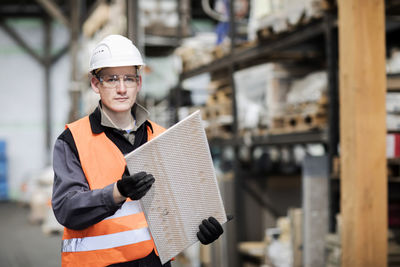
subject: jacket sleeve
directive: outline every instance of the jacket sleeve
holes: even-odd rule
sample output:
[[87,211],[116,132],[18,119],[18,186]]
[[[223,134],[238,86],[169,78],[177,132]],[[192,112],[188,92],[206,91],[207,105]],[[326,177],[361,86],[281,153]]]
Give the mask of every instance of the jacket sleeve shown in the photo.
[[122,203],[115,203],[113,197],[113,188],[114,184],[111,184],[102,189],[90,190],[79,160],[65,141],[59,138],[55,144],[53,156],[54,181],[52,199],[52,206],[55,216],[59,223],[68,228],[76,230],[84,229],[94,224],[99,222],[105,218],[112,215],[121,207]]

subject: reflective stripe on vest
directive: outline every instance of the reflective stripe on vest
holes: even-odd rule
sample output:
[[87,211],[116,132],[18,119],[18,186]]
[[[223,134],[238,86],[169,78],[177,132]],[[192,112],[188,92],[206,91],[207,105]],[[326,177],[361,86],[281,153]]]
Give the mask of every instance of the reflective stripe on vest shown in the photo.
[[[149,232],[147,223],[143,212],[138,201],[133,201],[127,200],[116,213],[85,229],[81,230],[72,230],[65,227],[62,244],[62,266],[81,266],[90,262],[90,266],[104,266],[120,262],[126,262],[145,257],[155,248],[154,243]],[[106,137],[105,133],[93,134],[91,130],[89,118],[85,117],[75,122],[67,125],[71,132],[77,148],[82,168],[91,190],[104,188],[106,186],[116,182],[123,174],[126,164],[124,156],[111,140]],[[148,128],[148,141],[165,130],[156,124],[151,122],[154,133]]]
[[104,220],[111,219],[138,213],[142,212],[142,209],[139,202],[137,201],[127,201],[129,202],[125,202],[119,210],[113,215],[105,218]]
[[[151,240],[151,237],[147,227],[140,229],[127,231],[111,234],[99,236],[92,237],[78,238],[68,239],[62,241],[62,252],[77,252],[99,250],[122,246],[128,245],[145,241]],[[135,242],[131,241],[134,240]]]

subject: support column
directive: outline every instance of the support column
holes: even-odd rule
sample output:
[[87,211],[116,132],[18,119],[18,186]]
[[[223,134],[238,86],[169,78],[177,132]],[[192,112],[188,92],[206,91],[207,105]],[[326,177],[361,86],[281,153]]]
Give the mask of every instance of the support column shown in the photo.
[[71,106],[69,115],[68,122],[74,121],[80,118],[81,114],[80,103],[81,96],[81,92],[79,84],[80,77],[79,76],[78,61],[79,37],[80,17],[80,13],[79,0],[70,0],[70,6],[71,12],[70,19],[71,17],[70,40],[70,46],[71,68],[71,79],[70,92]]
[[50,154],[51,156],[52,144],[51,138],[52,136],[52,115],[51,117],[52,111],[52,92],[50,84],[51,57],[52,38],[51,27],[51,19],[47,16],[43,19],[44,29],[44,54],[43,58],[44,68],[44,73],[45,95],[44,93],[45,101],[45,106],[44,110],[45,116],[45,132],[46,156],[46,162],[48,165],[51,161]]
[[341,171],[342,257],[342,267],[387,266],[387,236],[388,220],[386,154],[386,113],[385,106],[386,84],[385,59],[385,12],[383,0],[339,0],[339,47],[340,97],[340,129],[341,151]]
[[127,13],[127,37],[132,40],[132,41],[138,49],[142,55],[142,57],[145,57],[145,34],[144,29],[141,25],[140,21],[139,0],[128,0],[126,1]]
[[131,40],[136,44],[138,44],[139,38],[139,28],[138,11],[139,5],[138,0],[128,0],[126,1],[127,11],[127,37]]

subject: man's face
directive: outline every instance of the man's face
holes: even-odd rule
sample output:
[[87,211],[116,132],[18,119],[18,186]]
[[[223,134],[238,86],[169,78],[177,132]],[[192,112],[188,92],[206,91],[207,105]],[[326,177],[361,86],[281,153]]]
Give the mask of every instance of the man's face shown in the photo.
[[129,76],[136,76],[136,68],[132,66],[126,66],[124,67],[111,67],[101,70],[98,76],[103,78],[106,77],[111,77],[115,74],[119,79],[115,88],[110,88],[105,85],[106,79],[104,82],[100,82],[96,77],[92,77],[91,82],[92,89],[99,94],[103,105],[112,112],[124,112],[129,111],[135,103],[137,95],[140,90],[141,86],[141,79],[136,83],[134,83],[127,87],[122,78],[126,75]]

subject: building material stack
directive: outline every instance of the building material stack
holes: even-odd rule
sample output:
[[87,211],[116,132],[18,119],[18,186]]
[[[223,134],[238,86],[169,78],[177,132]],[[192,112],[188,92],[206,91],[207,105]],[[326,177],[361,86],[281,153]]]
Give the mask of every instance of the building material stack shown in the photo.
[[289,73],[283,64],[276,63],[268,63],[241,70],[234,73],[234,77],[236,88],[236,96],[238,120],[238,128],[241,135],[249,132],[254,135],[258,135],[265,134],[266,129],[270,126],[268,119],[269,115],[280,108],[289,88],[290,80]]
[[323,12],[331,7],[330,1],[324,0],[305,0],[301,1],[297,0],[275,1],[274,0],[262,1],[254,0],[253,3],[254,7],[250,15],[248,30],[249,39],[252,40],[257,36],[259,41],[262,42],[267,41],[274,35],[287,32],[292,31],[300,26],[304,25],[315,19],[319,19],[323,16]]
[[386,109],[387,113],[386,117],[387,121],[387,130],[390,131],[399,131],[400,129],[400,93],[398,92],[392,92],[388,91],[386,95]]
[[216,41],[216,36],[211,33],[198,33],[196,36],[189,38],[184,39],[183,44],[175,50],[175,55],[177,55],[181,62],[181,68],[183,72],[186,72],[194,69],[208,64],[212,62],[215,58],[214,52]]
[[190,29],[186,27],[185,28],[186,24],[181,22],[182,24],[182,29],[180,29],[179,21],[178,4],[178,0],[147,0],[143,1],[139,1],[140,5],[141,22],[147,34],[159,36],[178,37],[181,30],[183,35],[186,36],[189,34]]
[[386,105],[386,110],[387,114],[386,116],[387,126],[387,130],[390,131],[395,132],[400,130],[400,77],[397,73],[400,73],[400,52],[398,48],[393,48],[390,53],[390,57],[387,60],[386,66],[388,75],[387,80],[387,84]]
[[205,126],[208,139],[217,137],[222,138],[228,138],[232,136],[232,125],[233,121],[232,108],[232,89],[230,84],[230,80],[222,73],[214,73],[211,77],[211,81],[207,87],[208,95],[205,105],[202,109],[202,117],[206,122],[206,126]]
[[[328,114],[327,115],[328,99],[326,94],[327,90],[327,76],[325,72],[322,71],[309,74],[305,78],[294,81],[290,87],[288,94],[282,98],[280,104],[270,115],[270,133],[277,134],[309,131],[317,129],[326,129]],[[271,105],[277,105],[272,102],[270,100]]]

